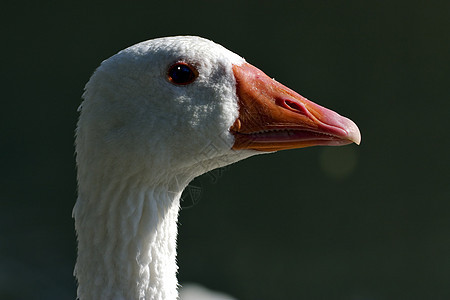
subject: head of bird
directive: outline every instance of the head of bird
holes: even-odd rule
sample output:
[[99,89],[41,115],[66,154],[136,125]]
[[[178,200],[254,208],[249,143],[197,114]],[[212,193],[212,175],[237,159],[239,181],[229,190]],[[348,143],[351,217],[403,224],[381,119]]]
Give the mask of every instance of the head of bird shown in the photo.
[[[86,86],[77,131],[76,148],[80,177],[123,178],[125,174],[133,175],[138,174],[143,182],[151,183],[155,180],[174,181],[182,187],[196,176],[221,166],[227,165],[255,154],[315,145],[337,145],[360,141],[359,132],[353,122],[311,102],[275,81],[234,53],[217,44],[199,37],[172,37],[152,40],[132,46],[105,60],[95,72]],[[89,166],[89,170],[80,169],[80,166]]]

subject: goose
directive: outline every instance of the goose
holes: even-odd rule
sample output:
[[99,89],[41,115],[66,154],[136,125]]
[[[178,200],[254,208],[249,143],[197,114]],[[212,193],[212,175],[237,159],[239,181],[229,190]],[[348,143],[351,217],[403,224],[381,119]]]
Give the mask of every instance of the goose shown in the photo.
[[359,144],[361,139],[359,130],[354,122],[303,97],[270,77],[238,55],[207,39],[193,36],[177,36],[148,40],[125,49],[102,62],[86,85],[80,107],[75,139],[78,189],[78,197],[73,210],[78,246],[78,253],[74,273],[78,284],[77,299],[127,299],[175,300],[178,296],[176,253],[177,223],[182,191],[194,178],[208,171],[231,164],[254,155],[309,146]]

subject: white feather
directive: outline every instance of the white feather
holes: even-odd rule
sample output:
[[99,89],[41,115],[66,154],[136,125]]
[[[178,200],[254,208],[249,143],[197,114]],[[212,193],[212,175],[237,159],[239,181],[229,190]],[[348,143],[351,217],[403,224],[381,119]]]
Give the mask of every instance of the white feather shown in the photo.
[[[76,134],[76,148],[78,172],[79,194],[73,213],[78,239],[78,257],[75,269],[78,285],[78,299],[146,299],[173,300],[177,298],[176,253],[177,219],[181,192],[193,178],[208,171],[237,161],[258,153],[254,151],[231,151],[234,139],[228,130],[238,116],[238,108],[232,64],[239,65],[245,62],[243,58],[208,40],[197,37],[171,37],[146,41],[125,49],[102,63],[93,75],[86,86]],[[177,86],[167,80],[167,67],[180,60],[188,62],[198,68],[199,76],[191,85]]]

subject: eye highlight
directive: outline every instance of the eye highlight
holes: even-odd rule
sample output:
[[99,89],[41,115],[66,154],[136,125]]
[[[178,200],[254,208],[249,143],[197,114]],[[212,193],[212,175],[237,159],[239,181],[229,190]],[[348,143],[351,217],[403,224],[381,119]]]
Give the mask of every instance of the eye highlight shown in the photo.
[[167,77],[169,81],[170,82],[177,85],[186,85],[192,83],[198,76],[198,72],[195,67],[184,62],[177,62],[169,67],[167,74]]

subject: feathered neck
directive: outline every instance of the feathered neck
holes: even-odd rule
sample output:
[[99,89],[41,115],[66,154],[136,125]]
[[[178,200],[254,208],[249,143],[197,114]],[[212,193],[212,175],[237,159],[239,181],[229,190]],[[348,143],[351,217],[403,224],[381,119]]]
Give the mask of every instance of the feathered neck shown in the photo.
[[79,197],[73,211],[78,238],[78,257],[74,272],[78,281],[78,296],[80,300],[91,299],[131,299],[173,300],[177,298],[176,257],[177,220],[179,208],[179,201],[184,185],[172,191],[169,186],[161,185],[154,185],[150,188],[145,184],[140,184],[139,176],[135,175],[121,182],[112,182],[106,183],[104,179],[92,180],[90,185],[83,185],[87,181],[80,180]]

